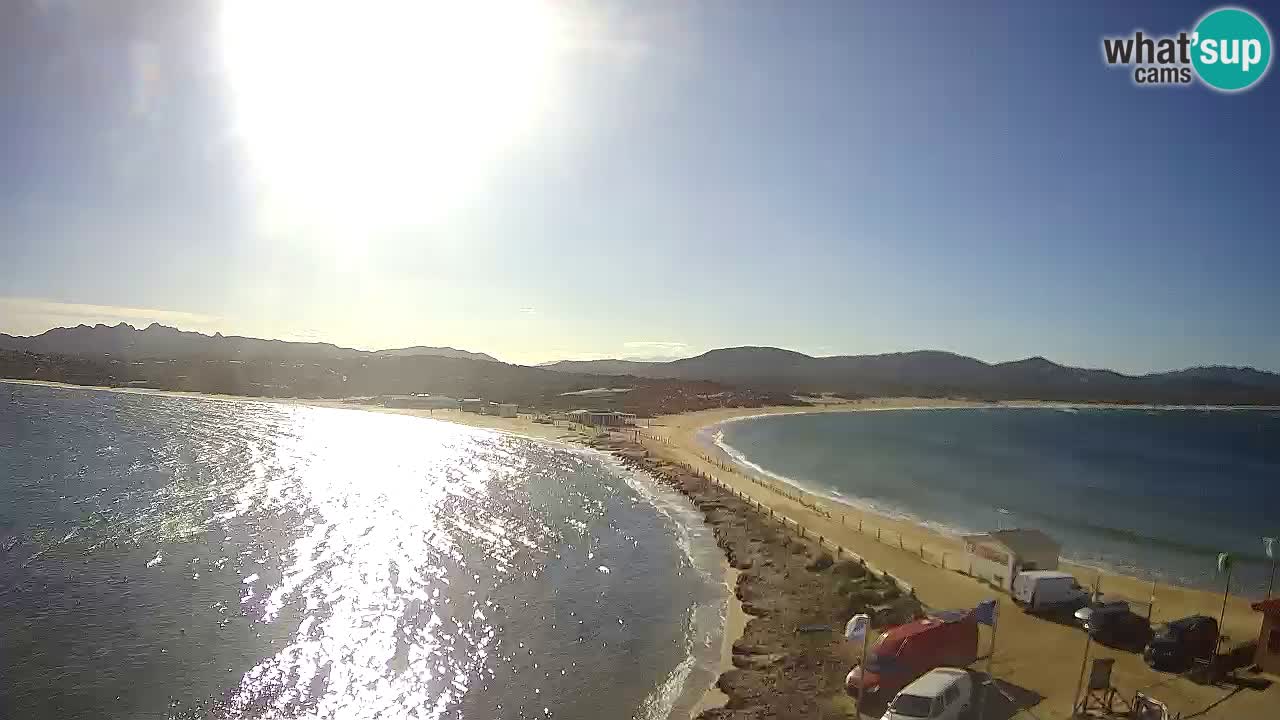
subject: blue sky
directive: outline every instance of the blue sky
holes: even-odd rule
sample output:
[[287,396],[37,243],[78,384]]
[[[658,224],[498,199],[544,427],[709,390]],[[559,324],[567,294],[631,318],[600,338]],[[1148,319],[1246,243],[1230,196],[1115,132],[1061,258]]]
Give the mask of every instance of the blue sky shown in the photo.
[[370,14],[228,19],[227,5],[19,0],[0,8],[0,331],[28,334],[75,322],[161,322],[204,331],[330,341],[353,346],[453,345],[524,363],[571,357],[687,355],[730,344],[778,345],[820,355],[942,348],[997,362],[1039,354],[1064,363],[1138,371],[1220,363],[1280,370],[1280,206],[1275,201],[1280,95],[1274,71],[1250,92],[1226,96],[1201,87],[1140,88],[1101,61],[1101,36],[1188,30],[1214,3],[1017,3],[955,7],[934,3],[770,2],[557,2],[505,22],[421,2],[411,17],[392,1]]

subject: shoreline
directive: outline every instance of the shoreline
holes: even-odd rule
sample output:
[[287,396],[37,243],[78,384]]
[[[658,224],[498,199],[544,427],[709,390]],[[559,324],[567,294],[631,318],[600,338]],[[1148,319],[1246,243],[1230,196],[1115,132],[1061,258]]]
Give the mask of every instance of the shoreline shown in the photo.
[[[966,535],[986,532],[981,527],[968,530],[924,517],[906,509],[891,507],[880,507],[860,497],[844,497],[808,488],[785,475],[767,469],[752,461],[739,448],[723,443],[710,432],[704,441],[703,434],[731,423],[781,415],[810,415],[818,412],[792,412],[785,408],[745,414],[728,411],[729,417],[716,419],[695,429],[689,448],[714,465],[729,464],[733,469],[721,468],[778,484],[819,504],[834,506],[843,514],[877,518],[880,523],[907,524],[923,534],[932,534],[958,546]],[[1170,579],[1167,572],[1151,571],[1144,577],[1121,567],[1069,557],[1064,549],[1060,562],[1065,568],[1083,571],[1074,574],[1086,585],[1097,575],[1145,585],[1149,589],[1153,584],[1179,590],[1206,593],[1222,598],[1221,588]],[[970,404],[928,405],[905,405],[901,399],[870,400],[883,405],[834,408],[820,412],[858,412],[963,409],[976,407]],[[1254,410],[1269,412],[1270,408],[1232,407],[1203,408],[1191,406],[1106,406],[1105,409],[1215,410]],[[1003,409],[1048,409],[1085,406],[1037,403],[977,406]],[[1246,601],[1257,601],[1263,597],[1241,594],[1239,583],[1234,583],[1231,596]],[[679,414],[664,417],[683,426]],[[1145,595],[1129,597],[1134,600],[1146,599]],[[1258,558],[1250,557],[1243,561],[1255,562]]]
[[613,454],[629,467],[647,473],[685,495],[705,517],[727,559],[726,582],[732,582],[733,597],[726,616],[721,653],[722,673],[691,712],[699,720],[726,720],[739,717],[847,717],[853,706],[844,689],[844,676],[855,659],[853,647],[843,639],[843,626],[855,612],[878,612],[879,628],[918,617],[922,610],[919,600],[901,590],[897,581],[844,554],[835,558],[826,542],[732,489],[682,464],[673,463],[637,443],[614,434],[593,438],[590,446]]
[[722,674],[733,671],[733,645],[743,636],[748,618],[741,600],[736,594],[737,583],[741,572],[728,563],[727,558],[722,558],[724,584],[726,591],[726,611],[722,631],[719,661],[715,670],[715,680],[702,694],[697,703],[690,709],[689,718],[693,720],[704,711],[724,707],[730,699],[715,683]]

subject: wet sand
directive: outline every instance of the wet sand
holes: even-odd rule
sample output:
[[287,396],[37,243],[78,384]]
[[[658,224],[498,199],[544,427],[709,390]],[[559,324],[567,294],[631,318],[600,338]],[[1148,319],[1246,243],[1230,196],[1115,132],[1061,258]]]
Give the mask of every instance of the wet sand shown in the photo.
[[[728,595],[726,615],[723,630],[719,663],[716,671],[717,676],[733,670],[733,645],[743,635],[748,617],[743,609],[742,602],[736,595],[737,580],[741,572],[731,566],[726,561],[724,565],[724,580]],[[705,710],[724,707],[730,698],[716,686],[712,686],[705,692],[700,700],[691,711],[690,717],[695,717]]]

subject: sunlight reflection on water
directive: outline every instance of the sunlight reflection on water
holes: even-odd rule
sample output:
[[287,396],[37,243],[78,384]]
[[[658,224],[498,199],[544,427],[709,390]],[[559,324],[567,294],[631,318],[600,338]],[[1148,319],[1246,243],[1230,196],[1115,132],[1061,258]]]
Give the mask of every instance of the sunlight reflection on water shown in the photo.
[[712,678],[724,600],[719,551],[695,508],[667,488],[629,473],[597,453],[413,417],[253,402],[129,395],[0,385],[17,422],[0,428],[0,542],[0,701],[18,717],[103,718],[461,718],[662,719],[686,706]]
[[[319,717],[401,716],[416,709],[419,717],[440,718],[468,688],[469,678],[484,670],[496,630],[486,619],[492,605],[487,592],[510,572],[516,537],[524,549],[540,550],[548,528],[524,526],[495,503],[490,489],[514,478],[524,463],[523,456],[502,450],[500,437],[437,423],[426,424],[392,416],[351,424],[347,411],[301,413],[269,458],[258,459],[257,483],[243,488],[238,512],[271,510],[274,505],[302,503],[310,509],[302,533],[287,552],[290,559],[258,609],[260,621],[272,622],[287,603],[303,602],[306,611],[290,644],[246,673],[230,704],[232,716],[290,717],[304,704]],[[459,545],[463,538],[483,554],[484,566],[472,566]],[[409,458],[401,451],[406,445],[421,448]]]

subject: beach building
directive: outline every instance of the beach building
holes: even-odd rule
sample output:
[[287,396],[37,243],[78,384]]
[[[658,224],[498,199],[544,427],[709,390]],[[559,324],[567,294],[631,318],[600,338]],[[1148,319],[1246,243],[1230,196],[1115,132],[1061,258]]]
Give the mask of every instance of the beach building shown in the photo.
[[1263,614],[1263,620],[1258,640],[1255,659],[1255,663],[1265,672],[1276,674],[1280,674],[1280,597],[1274,597],[1267,600],[1251,604],[1252,609]]
[[510,418],[516,418],[518,414],[518,405],[509,403],[493,403],[490,407],[491,413],[499,417]]
[[467,398],[459,401],[459,409],[468,412],[473,412],[479,414],[483,414],[485,405],[485,401],[480,398]]
[[1040,530],[1015,528],[999,530],[964,537],[965,549],[969,559],[970,575],[984,580],[1007,591],[1011,590],[1013,579],[1019,572],[1037,570],[1057,570],[1059,561],[1060,545]]
[[570,421],[584,425],[614,427],[635,425],[636,414],[611,411],[591,410],[576,410],[565,414]]
[[377,400],[385,407],[394,408],[439,409],[456,407],[457,403],[455,399],[443,396],[436,396],[424,394],[416,394],[414,395],[393,395],[379,396]]

